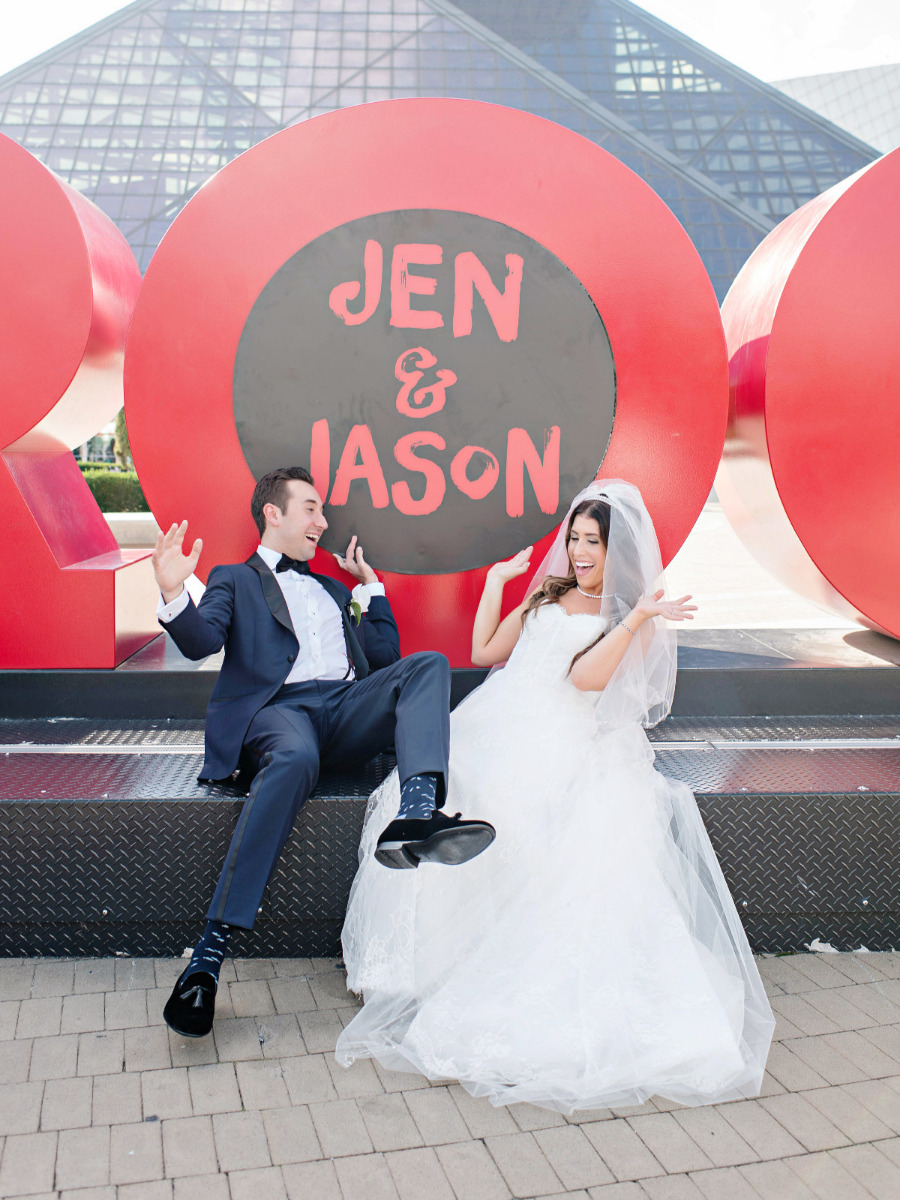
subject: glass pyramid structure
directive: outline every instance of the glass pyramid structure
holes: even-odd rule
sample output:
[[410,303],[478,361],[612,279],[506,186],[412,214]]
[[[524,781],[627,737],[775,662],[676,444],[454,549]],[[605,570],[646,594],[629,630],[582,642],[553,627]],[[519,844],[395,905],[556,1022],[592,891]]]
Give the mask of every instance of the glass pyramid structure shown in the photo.
[[236,155],[285,126],[340,107],[393,97],[456,95],[525,109],[563,124],[607,148],[645,179],[674,211],[694,240],[721,298],[752,249],[784,215],[876,157],[877,151],[624,0],[269,0],[139,0],[0,78],[0,128],[100,206],[123,229],[144,269],[163,233],[194,190]]

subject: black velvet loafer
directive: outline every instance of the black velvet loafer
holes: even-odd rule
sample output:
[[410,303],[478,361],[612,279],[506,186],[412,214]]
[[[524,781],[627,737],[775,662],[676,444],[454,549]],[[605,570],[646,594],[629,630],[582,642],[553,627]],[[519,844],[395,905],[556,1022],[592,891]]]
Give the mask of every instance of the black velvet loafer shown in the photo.
[[195,972],[186,979],[184,971],[176,983],[163,1011],[163,1017],[168,1026],[179,1035],[188,1038],[199,1038],[208,1035],[213,1025],[217,980],[207,972]]
[[391,822],[379,837],[374,856],[382,865],[394,869],[416,868],[420,862],[431,862],[457,866],[474,858],[489,846],[496,836],[495,828],[486,822],[474,820],[462,820],[459,812],[452,818],[437,810],[427,819],[408,819],[398,818]]

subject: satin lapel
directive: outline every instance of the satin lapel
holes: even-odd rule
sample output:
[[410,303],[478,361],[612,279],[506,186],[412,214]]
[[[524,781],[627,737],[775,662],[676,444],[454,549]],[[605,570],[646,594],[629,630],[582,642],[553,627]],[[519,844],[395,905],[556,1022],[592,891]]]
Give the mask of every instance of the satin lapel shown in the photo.
[[260,577],[264,596],[270,610],[277,621],[296,638],[296,635],[283,594],[274,574],[256,552],[247,560],[247,564],[256,570]]
[[330,577],[313,573],[313,576],[329,594],[335,602],[340,610],[348,656],[354,668],[356,679],[363,679],[369,674],[369,665],[352,625],[349,616],[340,586]]

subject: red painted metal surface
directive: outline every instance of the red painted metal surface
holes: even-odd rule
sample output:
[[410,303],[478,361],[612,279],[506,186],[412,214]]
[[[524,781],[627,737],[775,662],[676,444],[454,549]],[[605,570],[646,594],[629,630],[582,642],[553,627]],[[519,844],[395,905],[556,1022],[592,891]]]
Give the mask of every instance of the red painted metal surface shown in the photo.
[[726,449],[716,486],[727,515],[752,554],[784,582],[818,604],[870,627],[900,637],[900,476],[895,465],[900,429],[900,344],[896,333],[900,302],[900,228],[896,199],[900,185],[900,151],[894,151],[804,206],[779,225],[753,253],[733,285],[722,308],[730,359],[731,407]]
[[[442,209],[470,213],[509,225],[543,245],[575,273],[594,301],[608,332],[615,360],[617,391],[615,422],[602,473],[632,480],[641,487],[659,531],[665,559],[670,559],[688,534],[709,492],[720,455],[727,414],[727,368],[724,339],[714,293],[698,254],[673,215],[650,187],[606,151],[566,129],[518,110],[449,99],[411,99],[359,106],[315,118],[276,134],[233,161],[203,187],[177,217],[148,268],[132,323],[126,359],[126,403],[131,445],[145,492],[162,526],[188,517],[189,537],[203,535],[205,547],[199,570],[204,578],[215,563],[244,559],[257,541],[248,510],[253,481],[236,432],[232,387],[237,347],[249,311],[275,272],[304,245],[331,229],[370,214],[404,209]],[[401,627],[404,653],[423,648],[442,649],[454,665],[468,665],[471,622],[485,573],[480,569],[445,575],[388,575],[385,582]],[[330,557],[320,553],[314,569],[339,574]],[[563,351],[547,345],[547,360]]]
[[[108,218],[13,141],[0,135],[0,424],[0,502],[5,532],[0,547],[0,584],[5,600],[0,632],[0,668],[113,667],[154,635],[151,575],[146,553],[120,551],[72,456],[71,449],[94,434],[121,406],[125,333],[140,282],[139,270],[127,242]],[[135,598],[134,576],[146,581],[149,603]]]

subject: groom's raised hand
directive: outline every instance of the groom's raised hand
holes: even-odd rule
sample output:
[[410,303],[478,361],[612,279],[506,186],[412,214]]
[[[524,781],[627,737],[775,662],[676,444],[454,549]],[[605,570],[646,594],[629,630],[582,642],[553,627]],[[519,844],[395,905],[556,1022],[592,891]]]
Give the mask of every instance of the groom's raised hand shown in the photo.
[[357,537],[355,534],[351,539],[347,549],[344,555],[333,553],[339,566],[355,578],[359,583],[366,584],[379,582],[374,571],[364,559],[362,547],[358,545]]
[[181,594],[185,582],[195,569],[202,549],[202,539],[196,539],[189,554],[185,555],[183,551],[183,545],[188,523],[185,519],[180,525],[173,524],[166,533],[160,532],[157,538],[156,545],[152,558],[152,564],[157,584],[164,601],[168,604]]

